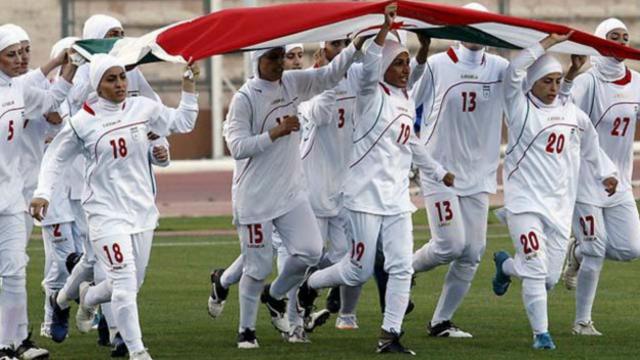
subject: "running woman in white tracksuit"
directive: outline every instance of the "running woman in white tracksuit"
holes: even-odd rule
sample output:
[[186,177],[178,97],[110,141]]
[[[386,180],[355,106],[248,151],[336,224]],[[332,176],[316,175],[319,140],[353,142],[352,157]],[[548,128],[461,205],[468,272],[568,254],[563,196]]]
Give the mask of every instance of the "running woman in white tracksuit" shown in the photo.
[[127,97],[127,80],[124,65],[110,55],[93,55],[89,70],[91,87],[97,92],[97,100],[85,104],[82,111],[73,116],[53,141],[45,155],[37,189],[31,205],[34,216],[40,220],[46,217],[46,209],[62,169],[80,152],[85,157],[87,169],[86,188],[83,201],[89,224],[91,244],[98,260],[108,271],[106,280],[91,286],[86,282],[80,285],[80,310],[76,318],[76,324],[82,333],[91,329],[96,306],[105,302],[112,302],[116,322],[129,351],[130,359],[141,360],[151,359],[143,344],[137,309],[137,294],[143,280],[150,253],[153,233],[158,221],[147,134],[150,130],[164,137],[172,132],[187,133],[195,126],[198,111],[195,79],[199,70],[193,68],[193,76],[183,78],[181,103],[177,109],[168,108],[155,101],[141,97]]
[[385,271],[389,274],[384,317],[377,352],[413,353],[400,344],[403,317],[409,300],[410,286],[413,270],[411,264],[413,244],[411,213],[416,210],[409,197],[408,178],[412,160],[434,180],[443,180],[449,185],[453,185],[453,175],[447,172],[430,157],[413,132],[415,106],[407,91],[410,71],[408,50],[398,42],[385,39],[395,17],[396,5],[391,3],[385,10],[385,21],[375,39],[368,48],[363,61],[363,69],[359,81],[356,110],[353,151],[344,187],[344,207],[349,210],[349,223],[351,236],[351,251],[337,264],[312,274],[301,287],[298,298],[300,304],[306,308],[310,308],[317,293],[316,289],[341,285],[355,286],[363,284],[372,276],[377,248],[381,245],[385,258]]
[[[565,91],[569,91],[574,103],[588,115],[597,132],[602,149],[616,166],[620,181],[615,195],[609,197],[602,193],[597,177],[587,163],[582,164],[576,204],[573,217],[573,232],[576,238],[569,248],[564,275],[565,285],[570,289],[576,289],[576,311],[573,332],[579,335],[602,335],[594,326],[591,315],[600,273],[605,258],[618,261],[630,261],[640,257],[640,221],[632,190],[633,146],[640,105],[640,74],[626,67],[622,59],[593,56],[591,60],[592,67],[585,73],[578,76],[572,83],[567,75]],[[604,20],[597,28],[594,35],[626,45],[630,42],[626,25],[616,18]]]
[[571,222],[578,186],[580,162],[590,165],[601,184],[600,192],[614,194],[617,184],[615,167],[600,149],[597,134],[588,116],[572,103],[557,96],[562,77],[562,67],[556,59],[545,53],[546,49],[569,38],[569,35],[550,35],[537,44],[521,52],[511,63],[504,81],[505,108],[509,133],[509,138],[503,173],[505,207],[503,211],[516,252],[514,259],[502,250],[494,255],[496,273],[493,283],[494,292],[501,296],[507,291],[511,275],[522,279],[522,295],[524,304],[534,336],[533,348],[538,349],[554,349],[555,345],[548,331],[547,293],[559,280],[571,230]]
[[[26,285],[26,267],[28,259],[26,252],[27,234],[25,216],[26,204],[23,194],[23,181],[20,171],[20,166],[23,150],[20,140],[22,136],[26,119],[42,120],[41,115],[55,109],[64,99],[71,86],[70,82],[75,74],[76,66],[71,64],[64,65],[63,78],[46,91],[32,85],[22,77],[22,52],[21,37],[12,28],[1,26],[0,34],[0,131],[3,135],[0,139],[0,230],[0,337],[0,357],[11,359],[15,357],[33,358],[31,352],[38,352],[34,356],[48,356],[48,351],[36,347],[28,338],[27,300]],[[54,68],[63,64],[67,57],[65,53],[39,69],[43,78]]]
[[[454,314],[468,292],[485,250],[489,201],[489,194],[495,193],[497,188],[497,170],[499,162],[503,109],[502,84],[508,63],[504,58],[486,52],[484,46],[464,42],[444,52],[431,56],[428,61],[428,70],[413,95],[417,106],[423,105],[425,113],[421,132],[422,140],[431,156],[446,168],[456,174],[456,186],[448,187],[425,176],[421,176],[422,188],[432,239],[414,254],[413,267],[416,272],[429,271],[440,265],[449,264],[442,291],[433,316],[427,327],[430,336],[472,338],[470,333],[463,331],[451,322]],[[464,7],[484,11],[488,10],[481,5],[473,3]]]

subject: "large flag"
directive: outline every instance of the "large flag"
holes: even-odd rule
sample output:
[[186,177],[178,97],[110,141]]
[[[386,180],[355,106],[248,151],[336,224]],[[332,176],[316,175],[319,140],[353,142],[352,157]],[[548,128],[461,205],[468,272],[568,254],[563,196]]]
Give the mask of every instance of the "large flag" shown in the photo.
[[[384,8],[393,1],[374,2],[318,2],[226,9],[190,20],[169,25],[140,37],[108,40],[83,40],[75,44],[75,49],[89,59],[93,53],[109,53],[120,58],[129,66],[154,61],[166,61],[180,63],[201,59],[220,54],[286,45],[292,43],[308,43],[346,38],[361,34],[372,34],[383,21]],[[640,60],[640,50],[623,46],[563,25],[484,12],[452,6],[415,1],[399,0],[395,27],[437,38],[457,40],[510,49],[521,49],[531,46],[551,33],[565,34],[575,30],[571,40],[556,45],[549,50],[569,54],[612,56]]]

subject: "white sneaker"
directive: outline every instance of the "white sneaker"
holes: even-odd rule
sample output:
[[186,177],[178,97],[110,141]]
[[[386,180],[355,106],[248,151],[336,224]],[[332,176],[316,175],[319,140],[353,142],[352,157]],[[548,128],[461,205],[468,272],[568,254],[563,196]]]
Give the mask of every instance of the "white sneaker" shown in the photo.
[[257,340],[255,330],[246,329],[238,334],[237,341],[237,347],[240,349],[252,349],[259,348],[259,344]]
[[133,353],[130,354],[130,360],[153,360],[146,349],[141,351]]
[[427,326],[427,330],[430,336],[435,337],[463,338],[473,338],[472,334],[464,331],[458,327],[451,321],[447,320],[448,321],[443,321],[433,325],[429,322]]
[[96,306],[85,306],[85,298],[90,286],[90,282],[82,282],[79,287],[79,304],[78,309],[76,315],[76,325],[78,329],[81,333],[88,333],[92,328],[95,315],[97,308]]
[[51,339],[52,337],[50,330],[51,326],[51,324],[41,323],[40,334],[41,337]]
[[311,342],[307,335],[303,326],[295,326],[290,332],[287,341],[290,343],[309,343]]
[[335,324],[336,329],[343,330],[354,330],[359,328],[357,321],[357,318],[355,314],[339,314],[336,320],[336,326]]
[[596,329],[592,321],[587,321],[589,322],[581,322],[575,323],[572,329],[572,333],[575,335],[592,336],[602,336],[603,334]]
[[577,244],[575,238],[571,238],[571,240],[568,247],[562,276],[565,286],[569,290],[575,290],[577,284],[577,280],[578,272],[580,267],[580,263],[575,256],[575,251]]

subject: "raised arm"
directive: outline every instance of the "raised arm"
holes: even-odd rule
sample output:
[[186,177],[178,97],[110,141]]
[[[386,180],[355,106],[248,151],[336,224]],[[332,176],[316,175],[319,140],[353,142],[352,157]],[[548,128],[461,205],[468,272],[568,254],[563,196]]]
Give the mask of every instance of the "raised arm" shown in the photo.
[[427,66],[426,64],[430,46],[431,40],[430,38],[419,33],[417,36],[420,43],[420,47],[415,57],[411,62],[411,69],[410,76],[408,84],[408,88],[412,89],[415,84],[417,84],[424,73]]
[[33,216],[40,221],[46,216],[46,212],[55,186],[61,183],[62,172],[69,166],[71,162],[82,150],[81,143],[72,126],[69,120],[63,128],[55,137],[47,149],[44,155],[38,179],[38,186],[34,193],[34,198],[31,203],[30,211]]
[[153,114],[154,116],[151,120],[151,128],[153,132],[161,136],[167,136],[172,133],[187,133],[192,131],[196,123],[198,112],[198,96],[196,92],[195,84],[199,75],[199,67],[195,64],[186,66],[182,81],[182,87],[181,100],[178,108],[172,108],[165,106],[159,102],[153,102],[156,108]]

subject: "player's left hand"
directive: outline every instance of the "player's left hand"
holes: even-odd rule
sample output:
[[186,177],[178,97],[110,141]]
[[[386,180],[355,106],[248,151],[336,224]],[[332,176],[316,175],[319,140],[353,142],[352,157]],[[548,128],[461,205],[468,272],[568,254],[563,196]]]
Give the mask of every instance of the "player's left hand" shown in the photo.
[[608,194],[608,196],[611,196],[615,194],[617,188],[618,182],[618,180],[614,177],[608,177],[602,182],[605,187],[605,190]]
[[441,181],[448,187],[450,187],[454,185],[455,175],[452,173],[448,172]]
[[169,159],[169,155],[168,150],[165,146],[154,146],[152,150],[152,153],[155,159],[160,162],[165,162]]

